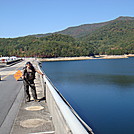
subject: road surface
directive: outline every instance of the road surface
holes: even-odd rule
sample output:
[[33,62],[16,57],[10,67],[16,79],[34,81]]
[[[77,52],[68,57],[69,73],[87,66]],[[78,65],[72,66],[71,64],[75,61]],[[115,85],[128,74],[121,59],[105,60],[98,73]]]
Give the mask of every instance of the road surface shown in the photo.
[[[22,61],[22,62],[16,64],[10,67],[8,67],[0,68],[1,81],[0,82],[0,134],[9,134],[10,128],[16,115],[15,114],[17,113],[15,113],[19,105],[15,105],[16,99],[18,96],[20,92],[23,87],[23,82],[22,80],[16,81],[13,75],[19,70],[22,70],[24,66],[26,61]],[[21,102],[18,101],[16,104]],[[10,109],[14,108],[13,109],[13,110]]]

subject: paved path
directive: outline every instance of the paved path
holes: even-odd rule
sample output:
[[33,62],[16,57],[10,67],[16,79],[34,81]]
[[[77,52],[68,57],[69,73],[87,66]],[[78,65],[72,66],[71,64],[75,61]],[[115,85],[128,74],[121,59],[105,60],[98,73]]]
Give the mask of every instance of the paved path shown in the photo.
[[54,127],[52,122],[52,118],[48,110],[47,105],[47,104],[44,99],[44,91],[42,88],[40,78],[38,74],[36,72],[36,78],[35,82],[38,96],[38,99],[40,99],[40,102],[36,102],[32,101],[27,103],[24,103],[21,98],[23,98],[23,82],[21,81],[16,81],[13,76],[14,73],[18,70],[22,70],[22,69],[24,65],[27,60],[10,67],[2,68],[0,68],[0,74],[2,77],[2,81],[0,81],[0,90],[1,94],[0,95],[0,134],[25,134],[36,133],[50,134],[54,134]]
[[[13,66],[9,67],[0,68],[1,81],[0,82],[0,134],[5,134],[9,132],[7,131],[10,131],[12,123],[14,116],[9,116],[10,110],[14,103],[21,89],[23,84],[22,85],[22,81],[16,81],[13,76],[13,75],[17,70],[21,70],[24,63],[24,62],[25,61],[21,62]],[[10,119],[10,121],[8,121],[8,123],[5,121],[8,120],[9,120],[9,117]],[[7,118],[8,116],[8,119]],[[6,126],[5,124],[6,123]]]

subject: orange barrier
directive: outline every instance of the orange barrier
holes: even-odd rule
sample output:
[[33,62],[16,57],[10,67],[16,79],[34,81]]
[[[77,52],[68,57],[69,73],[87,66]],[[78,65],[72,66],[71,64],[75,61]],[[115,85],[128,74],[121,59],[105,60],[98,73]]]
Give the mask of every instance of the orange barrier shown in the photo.
[[17,80],[19,80],[22,76],[22,72],[19,70],[14,74],[14,78]]

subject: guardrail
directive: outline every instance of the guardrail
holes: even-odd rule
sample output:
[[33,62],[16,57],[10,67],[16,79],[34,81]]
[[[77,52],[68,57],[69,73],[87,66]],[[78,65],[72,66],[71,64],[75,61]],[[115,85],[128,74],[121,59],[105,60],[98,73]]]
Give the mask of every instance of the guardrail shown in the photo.
[[[46,75],[42,78],[43,83],[42,83],[44,87],[45,94],[48,107],[49,110],[52,116],[52,118],[55,128],[55,134],[94,134],[92,130],[78,115],[75,111],[66,100],[60,93],[53,84],[47,76]],[[40,68],[38,65],[39,70],[43,72]],[[45,82],[45,87],[44,85]]]

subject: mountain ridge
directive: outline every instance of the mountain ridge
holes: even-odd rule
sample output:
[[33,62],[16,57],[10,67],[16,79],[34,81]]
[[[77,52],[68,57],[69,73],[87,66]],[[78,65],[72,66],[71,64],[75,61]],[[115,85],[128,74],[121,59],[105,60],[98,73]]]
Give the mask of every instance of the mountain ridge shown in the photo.
[[79,38],[87,35],[88,34],[89,34],[93,32],[102,27],[114,22],[115,21],[121,21],[130,20],[134,20],[134,17],[124,16],[119,16],[119,17],[113,20],[108,21],[104,22],[97,23],[87,24],[78,25],[78,26],[69,27],[63,30],[52,33],[48,33],[44,34],[32,35],[38,37],[42,37],[53,34],[60,34],[69,35],[75,38]]
[[[68,57],[73,56],[71,57],[78,56],[92,56],[98,54],[116,55],[127,54],[133,54],[134,52],[134,17],[119,17],[114,20],[106,22],[100,23],[91,24],[87,24],[73,28],[68,28],[69,30],[71,29],[71,31],[63,30],[64,34],[59,32],[45,34],[45,35],[39,34],[41,35],[32,35],[23,37],[13,38],[0,38],[0,55],[9,56],[15,55],[16,56],[27,57],[25,56],[36,57]],[[71,35],[74,34],[75,38]],[[76,29],[76,31],[73,30]]]

